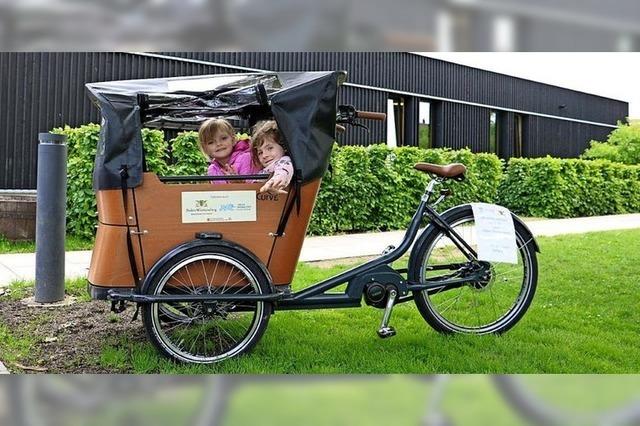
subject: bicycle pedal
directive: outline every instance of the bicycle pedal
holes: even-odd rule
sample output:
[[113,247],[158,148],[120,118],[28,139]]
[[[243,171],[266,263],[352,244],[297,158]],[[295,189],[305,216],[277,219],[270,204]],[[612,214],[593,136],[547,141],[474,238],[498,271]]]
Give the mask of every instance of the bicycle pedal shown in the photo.
[[378,330],[377,333],[379,337],[383,339],[395,336],[396,335],[396,331],[393,327],[389,326],[385,327],[383,327]]

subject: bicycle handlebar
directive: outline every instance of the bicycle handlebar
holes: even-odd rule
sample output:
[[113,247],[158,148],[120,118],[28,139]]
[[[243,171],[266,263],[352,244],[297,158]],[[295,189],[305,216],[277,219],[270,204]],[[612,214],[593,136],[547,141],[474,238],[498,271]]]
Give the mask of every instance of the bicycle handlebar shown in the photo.
[[373,112],[369,111],[356,111],[356,118],[375,120],[382,121],[386,120],[386,113]]

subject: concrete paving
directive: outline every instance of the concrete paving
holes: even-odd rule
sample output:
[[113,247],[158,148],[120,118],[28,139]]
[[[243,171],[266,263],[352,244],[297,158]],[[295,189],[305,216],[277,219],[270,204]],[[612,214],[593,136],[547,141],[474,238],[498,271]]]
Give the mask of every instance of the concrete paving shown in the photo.
[[[320,261],[362,256],[368,256],[380,254],[389,245],[399,246],[406,231],[391,231],[378,233],[352,234],[322,237],[309,237],[305,240],[300,258],[301,261]],[[591,232],[598,231],[640,228],[640,214],[628,214],[626,215],[619,215],[564,219],[534,219],[524,221],[535,236],[550,236]]]
[[[399,246],[405,231],[392,231],[377,233],[354,234],[320,237],[309,237],[305,239],[299,261],[309,262],[375,255],[379,254],[389,245]],[[640,228],[640,214],[619,215],[566,219],[535,219],[525,221],[535,236],[549,236],[609,230],[618,230]],[[26,254],[10,254],[0,255],[0,287],[9,285],[14,280],[35,280],[35,253]],[[77,251],[65,253],[65,274],[66,278],[86,277],[91,257],[91,251]]]

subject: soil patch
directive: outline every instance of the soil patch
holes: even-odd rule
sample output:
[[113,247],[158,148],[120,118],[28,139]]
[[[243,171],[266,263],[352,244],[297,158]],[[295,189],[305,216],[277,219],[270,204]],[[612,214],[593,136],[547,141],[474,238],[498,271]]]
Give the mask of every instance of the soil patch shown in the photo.
[[130,322],[136,307],[130,306],[119,316],[110,312],[110,303],[103,301],[80,302],[67,306],[61,306],[53,308],[33,307],[25,305],[22,301],[4,300],[0,297],[0,321],[16,339],[26,338],[34,342],[27,354],[14,361],[2,360],[12,373],[30,373],[35,372],[58,373],[126,373],[127,371],[106,368],[100,365],[100,354],[106,346],[116,344],[123,335],[130,336],[131,341],[145,341],[146,337],[140,320]]

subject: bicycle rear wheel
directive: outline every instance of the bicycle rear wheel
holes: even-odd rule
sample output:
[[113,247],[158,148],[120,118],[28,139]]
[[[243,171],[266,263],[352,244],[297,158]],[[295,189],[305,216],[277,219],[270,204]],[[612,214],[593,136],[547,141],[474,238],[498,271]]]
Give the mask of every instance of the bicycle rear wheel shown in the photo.
[[[518,264],[480,262],[487,266],[486,273],[479,279],[475,277],[461,284],[444,286],[439,288],[414,292],[414,299],[418,309],[425,320],[436,330],[443,333],[466,333],[475,334],[502,333],[513,327],[526,312],[534,296],[537,282],[537,261],[534,244],[529,232],[521,225],[514,221],[518,251]],[[410,280],[422,283],[429,279],[462,279],[467,276],[472,277],[472,269],[477,268],[442,230],[432,225],[411,256],[409,271]],[[462,205],[445,212],[442,217],[467,244],[477,252],[476,226],[471,205]]]

